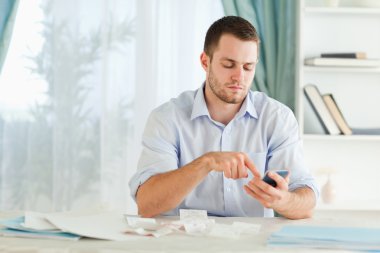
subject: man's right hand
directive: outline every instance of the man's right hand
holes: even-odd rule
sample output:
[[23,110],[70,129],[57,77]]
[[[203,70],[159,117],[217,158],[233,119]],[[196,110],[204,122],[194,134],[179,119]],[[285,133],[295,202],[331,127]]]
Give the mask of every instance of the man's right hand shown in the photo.
[[255,177],[261,177],[259,171],[255,168],[254,164],[245,153],[241,152],[210,152],[206,154],[205,153],[204,158],[206,158],[207,166],[211,172],[212,170],[216,171],[223,172],[225,177],[235,179],[244,178],[248,178],[248,170],[250,170]]
[[168,172],[155,175],[150,178],[138,188],[136,196],[139,214],[145,217],[152,217],[177,207],[194,188],[207,177],[208,173],[214,170],[224,173],[225,177],[234,179],[245,178],[248,176],[248,169],[252,172],[254,176],[261,178],[260,174],[253,163],[245,153],[237,152],[210,152],[196,159],[183,167]]

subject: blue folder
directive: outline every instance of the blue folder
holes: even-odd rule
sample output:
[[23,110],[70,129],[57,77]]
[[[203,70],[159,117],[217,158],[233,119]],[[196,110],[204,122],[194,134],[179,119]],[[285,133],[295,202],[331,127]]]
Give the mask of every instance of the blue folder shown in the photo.
[[289,225],[282,228],[282,229],[276,232],[272,233],[268,239],[268,245],[276,247],[298,247],[321,248],[346,249],[353,250],[362,250],[380,252],[380,228],[347,227],[312,226],[293,226]]
[[61,239],[66,240],[76,240],[80,239],[80,236],[71,233],[63,232],[59,230],[37,230],[23,227],[21,224],[24,223],[24,216],[12,219],[0,221],[0,224],[6,228],[0,228],[0,235],[7,236],[37,238]]

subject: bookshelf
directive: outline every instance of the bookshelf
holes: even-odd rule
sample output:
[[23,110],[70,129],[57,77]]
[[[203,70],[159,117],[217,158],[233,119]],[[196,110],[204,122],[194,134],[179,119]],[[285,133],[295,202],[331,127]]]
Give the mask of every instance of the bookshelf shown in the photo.
[[369,128],[380,128],[380,67],[365,68],[361,67],[328,67],[304,65],[304,58],[317,57],[322,53],[331,52],[366,52],[369,58],[380,59],[380,8],[362,7],[355,7],[354,4],[345,6],[329,7],[324,6],[324,1],[312,0],[300,0],[298,8],[298,60],[296,99],[296,115],[299,122],[301,133],[303,137],[306,162],[322,188],[326,181],[327,173],[320,173],[321,169],[331,168],[331,174],[336,190],[335,200],[329,204],[323,203],[321,198],[316,209],[337,210],[341,209],[372,210],[380,210],[380,190],[380,185],[377,180],[380,176],[380,135],[353,135],[347,136],[341,135],[335,136],[321,134],[308,129],[308,122],[311,111],[307,107],[303,89],[308,83],[315,84],[322,93],[332,93],[336,99],[350,127]]
[[373,8],[353,7],[326,7],[312,6],[308,7],[307,4],[309,3],[305,2],[306,6],[304,6],[304,12],[307,14],[347,14],[351,15],[352,14],[370,14],[379,15],[380,13],[380,8]]
[[360,74],[361,73],[366,74],[371,73],[376,74],[380,74],[380,68],[355,68],[329,67],[306,66],[305,66],[303,68],[305,72],[315,72],[324,73],[328,72],[337,73],[356,73]]
[[303,139],[307,141],[322,141],[326,142],[330,141],[331,142],[335,141],[346,142],[351,145],[353,144],[348,142],[353,142],[357,141],[358,142],[362,141],[373,142],[380,142],[380,136],[364,135],[354,135],[346,136],[342,135],[334,136],[327,135],[309,134],[303,134]]

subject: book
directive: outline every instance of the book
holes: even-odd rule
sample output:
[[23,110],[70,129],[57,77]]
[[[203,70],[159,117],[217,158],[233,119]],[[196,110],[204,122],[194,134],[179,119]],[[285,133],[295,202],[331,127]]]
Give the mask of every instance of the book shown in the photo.
[[321,94],[318,89],[316,85],[310,84],[309,84],[304,87],[304,92],[306,97],[310,103],[315,113],[322,124],[322,125],[327,133],[331,135],[337,135],[342,134],[326,105],[323,99]]
[[380,228],[352,227],[344,227],[322,226],[291,225],[285,225],[278,231],[271,234],[268,239],[268,245],[274,247],[313,248],[336,249],[354,250],[379,252],[380,248]]
[[305,65],[314,66],[339,67],[380,67],[380,59],[361,59],[339,58],[323,58],[315,57],[313,58],[308,58],[304,60]]
[[340,130],[344,135],[352,135],[352,130],[345,119],[334,98],[332,94],[324,94],[322,97],[327,107]]
[[380,128],[351,128],[352,131],[354,135],[380,135]]
[[325,129],[320,120],[316,114],[310,103],[306,97],[306,96],[303,97],[304,111],[304,133],[307,134],[319,134],[324,135],[328,134]]
[[322,95],[323,99],[331,114],[339,128],[344,135],[380,135],[380,128],[353,128],[349,126],[349,125],[345,119],[333,95],[331,94],[326,94]]
[[364,52],[347,52],[343,53],[321,53],[321,58],[344,58],[361,59],[367,59],[366,53]]

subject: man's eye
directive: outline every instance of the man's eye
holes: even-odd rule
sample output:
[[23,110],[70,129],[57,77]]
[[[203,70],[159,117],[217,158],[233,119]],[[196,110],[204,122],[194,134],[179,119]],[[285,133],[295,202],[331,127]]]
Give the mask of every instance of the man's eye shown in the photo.
[[244,66],[244,69],[248,71],[254,70],[253,69],[253,65],[246,65],[248,66]]
[[224,69],[225,68],[230,68],[228,69],[233,68],[233,65],[232,64],[230,65],[223,64]]

